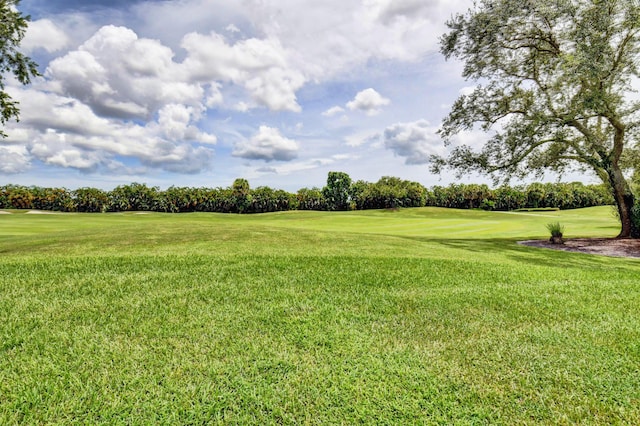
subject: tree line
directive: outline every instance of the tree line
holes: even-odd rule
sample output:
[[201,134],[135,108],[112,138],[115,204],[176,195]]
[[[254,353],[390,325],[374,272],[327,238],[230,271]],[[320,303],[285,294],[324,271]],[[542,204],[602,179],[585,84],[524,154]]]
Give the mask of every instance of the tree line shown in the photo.
[[338,211],[376,209],[391,209],[428,206],[467,209],[478,209],[502,211],[530,208],[547,208],[570,209],[613,204],[612,196],[604,185],[585,185],[581,183],[534,183],[527,185],[491,188],[484,184],[455,184],[427,188],[419,183],[405,180],[395,177],[383,177],[374,183],[361,180],[352,182],[348,174],[341,172],[329,172],[327,183],[323,188],[303,188],[294,193],[262,186],[252,189],[246,179],[236,179],[229,188],[197,188],[172,186],[165,190],[139,183],[118,186],[110,191],[93,188],[82,188],[74,190],[33,186],[7,185],[0,187],[0,209],[33,209],[49,211],[98,213],[103,212],[147,211],[172,213],[193,212],[246,213],[259,213],[296,210]]

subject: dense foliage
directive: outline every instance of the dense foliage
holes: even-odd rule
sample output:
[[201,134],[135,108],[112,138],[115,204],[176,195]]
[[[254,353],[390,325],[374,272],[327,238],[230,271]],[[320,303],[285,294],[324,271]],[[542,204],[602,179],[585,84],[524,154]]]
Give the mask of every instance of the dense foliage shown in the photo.
[[[0,123],[3,125],[12,118],[17,120],[19,116],[18,102],[13,100],[11,96],[5,90],[7,76],[11,74],[16,80],[25,85],[30,83],[31,79],[39,75],[36,63],[22,53],[19,47],[22,40],[26,33],[30,16],[24,16],[17,9],[20,0],[2,0],[0,4]],[[6,137],[5,131],[0,130],[0,137]]]
[[636,197],[624,172],[637,172],[639,155],[640,103],[635,93],[640,72],[640,4],[637,0],[530,0],[519,2],[508,0],[477,0],[465,13],[455,15],[447,24],[450,30],[441,39],[441,50],[445,57],[464,61],[463,77],[477,83],[473,92],[461,95],[444,121],[441,132],[447,144],[460,132],[478,127],[493,133],[480,149],[466,145],[456,146],[446,158],[432,157],[433,171],[449,166],[463,174],[475,171],[486,173],[496,178],[524,177],[550,170],[560,172],[570,169],[592,170],[611,189],[621,222],[620,237],[640,238],[640,218],[636,217]]
[[109,192],[94,188],[70,190],[63,188],[44,188],[32,186],[7,185],[0,187],[0,209],[31,209],[66,212],[104,212],[147,211],[176,213],[187,212],[260,213],[293,210],[349,210],[390,209],[428,206],[465,209],[499,210],[503,211],[527,208],[550,208],[569,209],[613,204],[612,198],[604,185],[585,185],[581,183],[535,183],[525,186],[503,186],[493,189],[486,185],[472,184],[452,184],[448,186],[435,186],[429,189],[419,183],[403,180],[396,177],[383,177],[375,183],[360,180],[352,183],[347,173],[336,174],[332,172],[325,188],[302,188],[295,194],[263,186],[252,189],[246,179],[236,179],[230,188],[193,188],[172,186],[165,190],[139,183],[118,186]]
[[332,172],[334,171],[328,173],[327,184],[323,189],[322,193],[326,201],[326,206],[331,210],[348,210],[350,207],[350,190],[352,183],[351,179],[348,174],[341,172]]

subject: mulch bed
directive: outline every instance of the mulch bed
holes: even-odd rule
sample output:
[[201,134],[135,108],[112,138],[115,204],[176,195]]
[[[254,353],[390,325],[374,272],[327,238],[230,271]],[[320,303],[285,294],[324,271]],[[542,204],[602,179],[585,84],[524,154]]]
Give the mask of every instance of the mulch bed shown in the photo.
[[520,241],[519,244],[535,247],[559,250],[618,257],[623,257],[640,258],[640,239],[593,238],[577,238],[575,239],[567,239],[564,244],[553,244],[546,240],[538,240]]

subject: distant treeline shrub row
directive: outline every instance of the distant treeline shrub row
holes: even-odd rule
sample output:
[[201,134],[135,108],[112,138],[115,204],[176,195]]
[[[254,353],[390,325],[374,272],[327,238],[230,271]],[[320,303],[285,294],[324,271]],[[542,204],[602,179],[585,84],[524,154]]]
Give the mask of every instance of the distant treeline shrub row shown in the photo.
[[493,189],[483,184],[452,184],[448,186],[435,186],[429,189],[418,183],[404,180],[394,177],[384,177],[374,183],[362,181],[352,182],[348,175],[342,172],[330,172],[326,186],[322,188],[304,188],[292,193],[263,186],[251,189],[246,179],[237,179],[229,188],[207,188],[171,187],[165,190],[138,183],[119,186],[110,191],[92,188],[68,189],[31,186],[8,185],[0,187],[0,209],[32,209],[67,212],[123,212],[128,211],[183,212],[257,213],[296,210],[354,210],[433,206],[451,208],[497,210],[504,211],[527,208],[550,208],[569,209],[613,204],[613,199],[604,185],[585,185],[581,183],[534,183],[524,186],[503,186]]

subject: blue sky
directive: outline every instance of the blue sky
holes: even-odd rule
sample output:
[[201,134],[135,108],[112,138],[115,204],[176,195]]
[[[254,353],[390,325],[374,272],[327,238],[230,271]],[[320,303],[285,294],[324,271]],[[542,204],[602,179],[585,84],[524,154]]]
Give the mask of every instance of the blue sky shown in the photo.
[[[445,30],[446,19],[470,6],[469,0],[248,0],[233,2],[218,0],[131,1],[101,0],[22,0],[19,9],[33,18],[22,49],[38,62],[42,76],[26,88],[9,80],[7,90],[21,104],[21,121],[6,125],[7,139],[0,141],[0,183],[51,186],[109,188],[134,181],[160,186],[228,186],[237,177],[247,178],[252,187],[264,185],[294,191],[303,187],[323,186],[329,171],[345,171],[355,180],[375,181],[383,175],[418,181],[429,186],[457,181],[452,175],[433,176],[428,171],[427,156],[446,152],[436,131],[452,102],[472,84],[460,78],[461,63],[446,62],[438,52],[438,38]],[[461,134],[454,143],[480,144],[487,137],[479,132]],[[467,176],[465,182],[479,181],[477,176]]]

